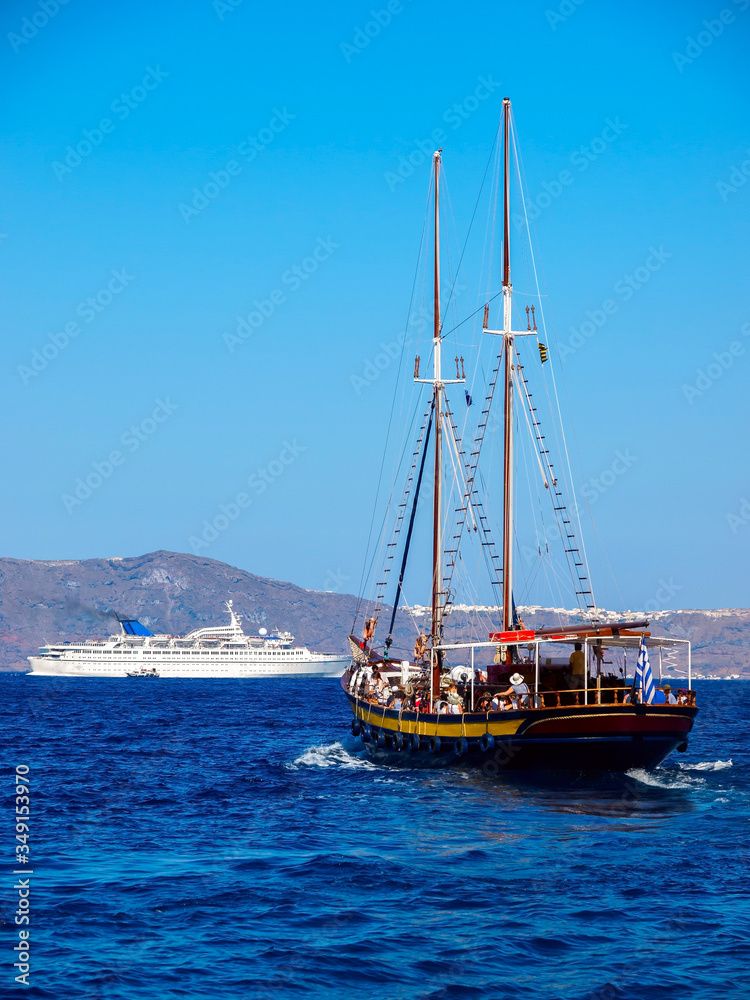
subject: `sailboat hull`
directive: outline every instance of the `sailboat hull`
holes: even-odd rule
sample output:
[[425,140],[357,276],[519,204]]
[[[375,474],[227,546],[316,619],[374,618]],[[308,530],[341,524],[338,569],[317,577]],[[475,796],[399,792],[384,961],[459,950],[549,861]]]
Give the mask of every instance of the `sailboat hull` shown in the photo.
[[694,707],[658,705],[597,705],[525,710],[457,716],[395,712],[357,699],[347,693],[354,716],[352,731],[362,737],[373,759],[388,763],[404,763],[431,766],[448,766],[455,763],[479,766],[489,774],[508,768],[571,769],[625,771],[631,768],[654,768],[675,750],[684,750],[698,710]]

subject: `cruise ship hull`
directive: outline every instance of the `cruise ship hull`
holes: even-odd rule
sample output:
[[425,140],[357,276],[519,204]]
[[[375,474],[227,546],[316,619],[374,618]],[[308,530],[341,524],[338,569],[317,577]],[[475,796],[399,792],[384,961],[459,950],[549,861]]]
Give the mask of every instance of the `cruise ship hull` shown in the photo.
[[282,664],[268,660],[249,663],[236,662],[225,666],[186,664],[151,657],[147,660],[134,657],[125,663],[114,663],[92,660],[59,659],[43,656],[29,656],[31,668],[28,676],[111,677],[126,677],[128,672],[145,666],[156,670],[161,678],[233,678],[237,679],[258,677],[309,676],[340,678],[352,660],[348,656],[293,660]]

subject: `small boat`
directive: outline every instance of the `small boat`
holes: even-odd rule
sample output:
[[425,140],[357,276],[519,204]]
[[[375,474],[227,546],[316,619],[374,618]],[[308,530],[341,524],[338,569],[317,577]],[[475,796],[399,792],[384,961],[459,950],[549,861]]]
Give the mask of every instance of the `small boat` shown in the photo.
[[158,677],[161,675],[154,669],[143,668],[133,671],[126,671],[126,676],[131,677]]
[[[505,98],[498,139],[497,190],[502,207],[501,288],[484,304],[482,330],[500,345],[469,446],[464,446],[447,387],[465,384],[464,359],[456,356],[456,378],[446,378],[442,365],[442,343],[455,327],[446,331],[441,320],[440,191],[442,149],[434,153],[431,208],[433,297],[432,373],[420,377],[420,357],[415,360],[414,383],[431,389],[418,410],[416,442],[405,447],[405,484],[387,545],[383,537],[373,600],[367,609],[362,638],[351,633],[352,663],[340,681],[353,713],[352,729],[376,760],[447,766],[457,761],[482,767],[489,774],[504,768],[623,770],[654,767],[675,750],[684,751],[698,710],[692,683],[691,648],[687,640],[653,637],[647,620],[605,622],[596,604],[570,474],[554,469],[551,440],[543,432],[540,413],[529,385],[533,368],[542,380],[551,368],[539,292],[526,294],[525,326],[514,309],[510,246],[510,151],[516,148],[511,131],[511,103]],[[527,451],[541,501],[546,498],[563,552],[560,563],[567,569],[583,623],[527,630],[519,616],[513,589],[517,514],[516,439],[521,430],[528,431]],[[398,650],[394,636],[427,461],[433,474],[431,504],[431,560],[424,580],[431,580],[430,633],[411,616],[419,634],[413,649]],[[489,631],[448,641],[445,632],[459,566],[470,589],[477,589],[462,557],[468,540],[479,546],[497,603]],[[494,479],[498,479],[500,544],[497,550],[485,499]],[[500,457],[482,471],[488,424],[495,428]],[[680,662],[685,679],[675,693],[663,680],[662,665],[667,662],[671,675]],[[500,298],[497,320],[491,329],[492,300]],[[658,679],[652,674],[651,659],[659,657]],[[495,396],[500,396],[500,418],[494,419]],[[395,594],[390,608],[384,599],[391,586]],[[521,359],[520,341],[533,349]]]

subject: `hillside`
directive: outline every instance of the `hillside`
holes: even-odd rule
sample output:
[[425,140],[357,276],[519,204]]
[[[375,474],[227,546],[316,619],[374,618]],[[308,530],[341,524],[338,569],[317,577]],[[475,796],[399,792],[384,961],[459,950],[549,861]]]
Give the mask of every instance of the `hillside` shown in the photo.
[[291,630],[298,640],[320,651],[341,651],[348,648],[346,637],[351,628],[356,601],[353,596],[308,591],[291,584],[263,578],[206,557],[160,551],[133,558],[39,561],[0,558],[0,669],[26,669],[26,658],[45,641],[100,637],[119,631],[115,615],[137,618],[153,631],[180,635],[196,627],[225,623],[224,602],[231,599],[244,620],[246,631],[275,627]]
[[[223,603],[231,598],[246,622],[246,630],[288,628],[298,641],[320,651],[345,651],[358,600],[352,595],[305,590],[297,585],[257,576],[218,561],[187,554],[160,551],[133,558],[39,561],[0,558],[0,669],[27,669],[26,657],[46,641],[106,636],[117,629],[115,613],[137,618],[154,631],[181,635],[193,628],[223,622]],[[663,611],[650,615],[652,633],[692,640],[695,672],[725,676],[735,674],[750,678],[750,609]],[[471,609],[457,606],[446,622],[448,639],[468,639],[471,624],[481,620],[477,633],[481,635],[488,621],[498,621],[493,609]],[[527,626],[555,625],[581,620],[578,613],[562,609],[520,608]],[[412,647],[415,629],[405,616],[399,616],[395,633],[394,656]],[[416,618],[427,623],[426,608]],[[615,617],[628,617],[628,613],[610,612]]]

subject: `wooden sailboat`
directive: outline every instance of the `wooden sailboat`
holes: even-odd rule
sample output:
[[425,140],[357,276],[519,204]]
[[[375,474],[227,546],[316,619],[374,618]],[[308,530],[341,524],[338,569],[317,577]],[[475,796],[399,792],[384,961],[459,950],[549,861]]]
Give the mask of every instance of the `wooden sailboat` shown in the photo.
[[[368,617],[362,639],[350,634],[354,660],[340,682],[353,711],[352,730],[378,759],[446,765],[457,760],[481,766],[490,773],[504,767],[562,768],[619,770],[654,767],[675,749],[684,751],[697,711],[692,683],[689,641],[651,636],[647,621],[600,621],[571,529],[565,529],[569,562],[575,573],[576,593],[586,606],[587,622],[576,626],[528,630],[518,620],[513,595],[514,489],[514,394],[518,389],[520,366],[514,345],[518,337],[538,338],[533,305],[526,330],[513,330],[510,243],[510,100],[503,100],[503,180],[502,329],[489,330],[489,304],[484,309],[483,331],[500,339],[499,371],[503,388],[503,440],[501,602],[499,627],[482,640],[446,644],[444,625],[447,595],[444,572],[444,438],[452,433],[445,387],[465,381],[457,363],[456,379],[445,377],[442,367],[440,244],[440,190],[442,150],[433,155],[434,188],[433,227],[434,254],[433,361],[432,378],[421,378],[417,358],[414,382],[431,386],[431,401],[417,447],[412,475],[416,483],[397,588],[383,649],[375,645],[380,610]],[[432,502],[432,573],[429,635],[420,635],[411,659],[392,660],[393,629],[430,440],[434,475]],[[677,649],[687,656],[687,684],[676,699],[668,689],[660,704],[651,680],[648,655]],[[638,655],[637,681],[605,673],[605,653],[614,650]],[[551,465],[547,461],[547,486],[556,512],[566,510]],[[467,469],[464,521],[475,494],[476,463]],[[457,658],[470,661],[469,667],[450,667]],[[455,548],[447,550],[455,561],[460,529]]]

